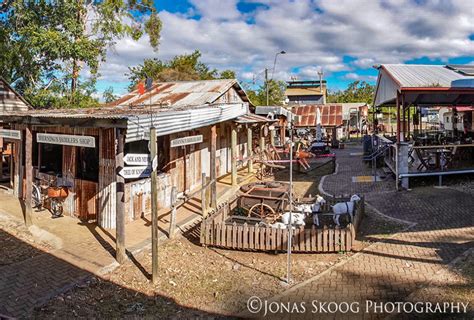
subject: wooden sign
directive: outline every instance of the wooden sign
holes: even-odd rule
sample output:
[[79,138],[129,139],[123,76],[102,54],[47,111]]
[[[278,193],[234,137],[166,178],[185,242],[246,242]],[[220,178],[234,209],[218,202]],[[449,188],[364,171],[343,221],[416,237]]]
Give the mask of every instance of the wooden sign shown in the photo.
[[171,147],[175,147],[189,145],[203,142],[203,135],[194,135],[196,136],[191,136],[180,138],[175,139],[171,140]]
[[0,129],[0,137],[3,138],[12,139],[21,140],[21,131],[17,130]]
[[129,165],[142,166],[147,166],[149,163],[150,159],[150,155],[148,154],[126,154],[124,157],[124,162]]
[[122,177],[126,179],[130,179],[143,178],[150,177],[152,169],[148,166],[137,166],[133,167],[124,167],[119,173]]
[[95,138],[91,136],[67,135],[60,134],[38,133],[37,136],[37,143],[44,143],[64,145],[84,147],[95,148]]

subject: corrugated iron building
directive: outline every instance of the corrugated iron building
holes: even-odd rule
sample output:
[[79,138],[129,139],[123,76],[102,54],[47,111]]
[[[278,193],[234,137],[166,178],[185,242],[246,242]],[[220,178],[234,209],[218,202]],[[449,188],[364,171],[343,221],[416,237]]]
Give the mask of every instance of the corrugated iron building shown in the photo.
[[[65,214],[79,217],[84,220],[95,221],[102,227],[115,228],[117,209],[117,186],[119,167],[125,165],[117,163],[117,145],[124,144],[124,154],[149,154],[149,130],[152,125],[156,127],[158,137],[159,207],[169,207],[172,187],[177,187],[178,194],[185,194],[201,186],[201,172],[210,177],[213,169],[217,177],[230,173],[233,160],[231,156],[231,129],[240,130],[237,140],[237,153],[235,161],[247,158],[247,126],[259,133],[259,126],[267,121],[263,118],[248,114],[249,105],[247,97],[236,80],[218,80],[211,81],[156,83],[148,94],[140,95],[135,91],[104,107],[92,109],[26,110],[19,108],[2,115],[1,119],[12,129],[21,133],[21,139],[13,140],[13,170],[10,178],[15,194],[20,197],[25,197],[24,186],[29,184],[27,172],[30,168],[34,176],[46,178],[60,174],[60,182],[70,186],[70,194],[65,205]],[[139,177],[133,177],[125,180],[124,212],[127,222],[149,213],[151,209],[151,195],[150,180],[146,173]],[[202,136],[202,142],[181,147],[171,147],[172,140],[190,136]],[[215,167],[210,167],[211,151],[211,129],[215,127],[216,137]],[[31,157],[31,165],[22,163],[25,156],[23,152]],[[81,140],[90,142],[89,146],[83,146]],[[25,149],[23,145],[32,146]],[[241,161],[242,166],[247,162]]]

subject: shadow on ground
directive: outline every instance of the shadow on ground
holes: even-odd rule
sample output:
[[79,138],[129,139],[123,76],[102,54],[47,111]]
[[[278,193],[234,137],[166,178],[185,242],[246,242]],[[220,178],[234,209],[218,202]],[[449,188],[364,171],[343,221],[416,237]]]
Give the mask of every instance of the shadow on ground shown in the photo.
[[[14,257],[7,258],[1,253],[0,268],[0,317],[5,316],[20,318],[32,318],[41,319],[79,317],[86,318],[116,318],[149,316],[161,318],[185,318],[218,316],[180,305],[172,299],[158,295],[150,296],[113,283],[90,273],[56,257],[51,253],[45,252],[23,241],[0,229],[0,238],[2,242],[1,251],[13,250],[19,254]],[[86,297],[76,294],[87,287],[90,295]],[[47,302],[52,299],[51,303]]]

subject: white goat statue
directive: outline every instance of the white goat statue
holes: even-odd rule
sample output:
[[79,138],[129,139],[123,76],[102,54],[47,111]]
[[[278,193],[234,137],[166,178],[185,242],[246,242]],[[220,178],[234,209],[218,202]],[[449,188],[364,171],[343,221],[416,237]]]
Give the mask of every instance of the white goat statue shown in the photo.
[[[291,214],[291,225],[302,226],[306,225],[305,224],[305,219],[306,215],[305,213],[293,212]],[[286,212],[281,216],[282,222],[285,225],[289,225],[290,223],[290,212]]]
[[349,202],[342,202],[338,203],[333,206],[331,206],[333,211],[333,221],[337,224],[335,225],[340,226],[340,221],[339,223],[340,216],[344,214],[348,214],[350,217],[350,221],[354,220],[353,219],[354,213],[355,203],[361,200],[361,199],[357,194],[353,194],[355,195],[352,195]]
[[[319,219],[316,213],[320,212],[321,208],[326,202],[324,198],[317,194],[314,204],[302,204],[294,206],[296,212],[292,213],[292,218],[291,216],[292,224],[299,226],[305,226],[305,221],[304,221],[306,217],[312,215],[313,221],[315,225],[319,226]],[[287,212],[282,215],[283,224],[289,225],[290,215],[291,213]]]

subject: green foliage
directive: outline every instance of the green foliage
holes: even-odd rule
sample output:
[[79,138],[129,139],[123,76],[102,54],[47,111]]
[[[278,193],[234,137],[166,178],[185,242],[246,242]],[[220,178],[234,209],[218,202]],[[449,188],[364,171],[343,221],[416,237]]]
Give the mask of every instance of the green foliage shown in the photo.
[[[286,84],[284,81],[268,80],[268,105],[282,105],[284,101],[285,95]],[[267,105],[266,85],[264,84],[256,90],[250,88],[246,88],[246,92],[250,100],[253,104],[257,106],[262,105]]]
[[108,87],[103,93],[103,99],[105,102],[106,103],[110,103],[118,99],[118,96],[114,95],[114,91],[113,87]]
[[331,103],[338,103],[361,102],[365,102],[371,105],[375,91],[375,86],[372,85],[364,81],[355,81],[350,83],[347,89],[343,91],[332,91],[328,90],[327,101]]
[[231,70],[222,70],[224,71],[220,72],[219,78],[222,79],[236,79],[236,75],[235,71]]
[[[42,107],[58,105],[58,99],[61,103],[69,101],[68,106],[90,105],[90,97],[81,97],[90,91],[77,83],[82,68],[87,67],[93,80],[97,75],[99,64],[105,60],[107,48],[113,45],[116,40],[128,35],[137,40],[146,32],[153,48],[158,49],[162,25],[152,0],[41,0],[33,1],[11,0],[0,5],[0,75],[13,84],[15,88],[33,102],[40,102]],[[57,95],[66,95],[67,99],[60,99]],[[47,87],[54,78],[55,84]]]
[[71,94],[63,85],[55,81],[48,87],[39,89],[26,89],[25,96],[33,106],[39,109],[60,108],[88,108],[97,107],[100,105],[97,99],[92,96],[96,92],[95,85],[95,81],[85,81],[80,83],[80,84],[75,92]]
[[180,55],[176,56],[168,61],[163,61],[156,58],[152,59],[145,59],[143,63],[135,67],[129,67],[129,73],[127,74],[131,83],[128,89],[132,90],[138,82],[150,77],[156,81],[180,81],[201,80],[224,79],[234,79],[236,76],[234,71],[230,70],[224,70],[219,74],[216,69],[212,69],[204,63],[200,61],[201,55],[200,51],[196,50],[193,53]]

